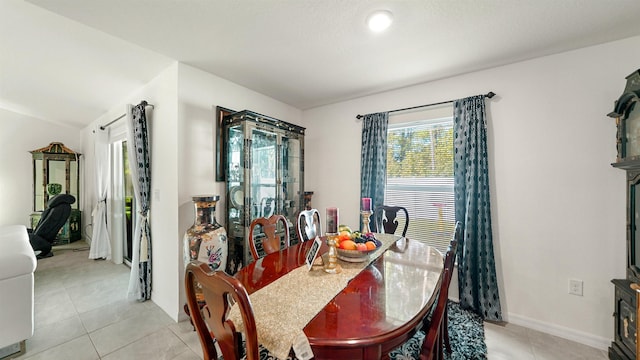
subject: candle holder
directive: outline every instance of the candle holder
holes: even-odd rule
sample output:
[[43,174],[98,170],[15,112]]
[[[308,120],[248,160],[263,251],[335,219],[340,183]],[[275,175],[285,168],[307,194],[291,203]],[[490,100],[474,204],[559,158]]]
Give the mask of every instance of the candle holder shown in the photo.
[[370,217],[372,213],[371,211],[363,211],[365,210],[361,211],[363,227],[361,231],[362,234],[366,234],[371,232],[369,225],[370,221]]
[[340,273],[342,269],[340,265],[337,260],[337,256],[336,239],[338,235],[337,233],[326,233],[326,238],[327,244],[329,248],[327,256],[327,262],[325,262],[324,271],[328,273],[332,273],[335,274]]

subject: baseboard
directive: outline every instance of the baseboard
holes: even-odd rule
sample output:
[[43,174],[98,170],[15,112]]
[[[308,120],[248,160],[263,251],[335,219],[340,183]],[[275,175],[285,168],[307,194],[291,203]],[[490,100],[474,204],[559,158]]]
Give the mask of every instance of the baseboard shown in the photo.
[[0,360],[6,360],[15,358],[24,354],[26,351],[25,341],[24,340],[17,343],[4,347],[0,349]]
[[508,316],[508,322],[512,324],[517,325],[556,336],[590,346],[602,350],[607,350],[612,340],[613,339],[597,336],[558,325],[546,323],[541,321],[510,313]]

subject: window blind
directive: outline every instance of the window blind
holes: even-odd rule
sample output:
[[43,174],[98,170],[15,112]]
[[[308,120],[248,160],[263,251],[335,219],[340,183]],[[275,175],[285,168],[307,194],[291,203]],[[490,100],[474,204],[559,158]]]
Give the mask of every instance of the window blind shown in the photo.
[[[408,211],[410,219],[407,237],[427,243],[445,252],[453,234],[455,222],[453,167],[453,117],[439,117],[439,118],[399,123],[390,121],[387,140],[387,177],[385,195],[385,205],[406,207]],[[404,220],[400,220],[402,229]]]

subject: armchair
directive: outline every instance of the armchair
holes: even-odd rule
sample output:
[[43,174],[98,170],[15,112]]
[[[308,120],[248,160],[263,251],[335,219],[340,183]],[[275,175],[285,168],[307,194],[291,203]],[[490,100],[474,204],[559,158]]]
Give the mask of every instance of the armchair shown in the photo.
[[68,194],[58,194],[47,201],[47,207],[43,212],[41,217],[37,225],[29,234],[29,240],[34,251],[36,251],[38,259],[52,256],[51,247],[58,233],[68,219],[71,213],[71,204],[75,203],[75,197]]

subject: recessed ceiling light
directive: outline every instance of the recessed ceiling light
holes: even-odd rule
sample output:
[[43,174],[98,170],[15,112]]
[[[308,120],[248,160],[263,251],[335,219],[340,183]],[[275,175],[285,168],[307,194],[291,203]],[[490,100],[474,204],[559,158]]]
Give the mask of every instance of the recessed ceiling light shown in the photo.
[[386,29],[391,25],[393,16],[391,12],[384,10],[379,10],[371,14],[367,19],[367,23],[370,30],[374,32],[380,32]]

